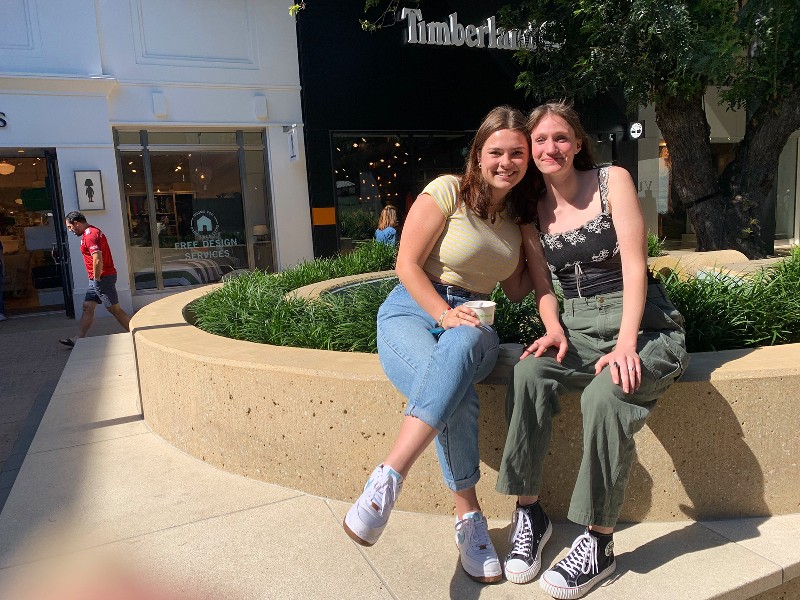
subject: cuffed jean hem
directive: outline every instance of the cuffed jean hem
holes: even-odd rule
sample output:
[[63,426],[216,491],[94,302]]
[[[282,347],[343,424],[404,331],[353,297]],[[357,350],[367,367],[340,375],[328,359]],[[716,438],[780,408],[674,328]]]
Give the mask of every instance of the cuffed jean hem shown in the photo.
[[444,422],[434,417],[428,412],[414,405],[408,405],[404,413],[406,416],[410,416],[418,419],[439,432],[442,432],[446,426]]
[[446,478],[444,478],[445,483],[450,490],[454,492],[458,492],[469,489],[474,488],[480,479],[480,470],[479,467],[473,475],[465,479],[457,480],[453,480]]

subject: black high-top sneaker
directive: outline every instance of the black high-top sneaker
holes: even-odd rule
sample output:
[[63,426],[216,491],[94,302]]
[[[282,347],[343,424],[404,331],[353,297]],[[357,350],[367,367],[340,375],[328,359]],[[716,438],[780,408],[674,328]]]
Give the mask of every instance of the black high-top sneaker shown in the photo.
[[541,553],[544,546],[550,538],[553,526],[538,502],[531,505],[523,506],[517,506],[514,512],[510,535],[511,549],[506,559],[504,569],[506,578],[513,583],[522,584],[531,581],[539,571],[541,564]]
[[613,534],[602,535],[588,529],[572,543],[570,552],[555,566],[544,573],[540,579],[541,588],[555,598],[569,600],[582,597],[596,585],[615,571],[616,565],[613,550]]

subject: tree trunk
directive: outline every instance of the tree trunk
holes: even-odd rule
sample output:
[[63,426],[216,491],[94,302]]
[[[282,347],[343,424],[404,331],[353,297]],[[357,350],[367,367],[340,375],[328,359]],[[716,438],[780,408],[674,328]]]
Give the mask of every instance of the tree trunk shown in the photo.
[[699,93],[687,99],[673,97],[657,102],[655,106],[656,120],[670,153],[672,187],[680,201],[684,204],[697,236],[696,250],[737,249],[752,258],[764,256],[760,241],[760,219],[754,219],[750,212],[753,207],[749,203],[732,201],[726,190],[721,189],[713,161],[709,127],[703,104],[703,95]]
[[800,127],[800,96],[796,92],[787,94],[781,99],[762,105],[747,122],[744,139],[737,145],[735,158],[725,169],[720,179],[720,186],[724,195],[750,215],[751,221],[745,228],[754,243],[758,244],[763,255],[774,253],[775,223],[771,216],[774,211],[775,197],[773,190],[777,175],[780,156],[791,134]]

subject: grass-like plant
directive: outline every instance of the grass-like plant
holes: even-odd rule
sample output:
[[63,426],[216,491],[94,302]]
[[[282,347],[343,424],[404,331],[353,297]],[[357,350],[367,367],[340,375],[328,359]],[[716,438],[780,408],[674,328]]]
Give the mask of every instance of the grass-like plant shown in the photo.
[[223,286],[196,300],[191,306],[194,324],[205,331],[230,338],[270,344],[334,350],[375,352],[375,318],[378,307],[393,286],[392,282],[359,286],[342,295],[326,295],[317,300],[287,296],[287,292],[306,285],[334,278],[395,268],[396,248],[372,241],[359,245],[356,251],[346,255],[309,261],[275,274],[258,271],[243,274],[226,282]]
[[339,213],[341,233],[342,237],[348,237],[355,240],[366,240],[374,238],[375,231],[377,227],[378,219],[378,215],[372,212],[365,210],[357,208],[342,208]]
[[[376,315],[380,305],[396,282],[386,281],[355,287],[341,294],[327,294],[315,300],[286,297],[287,292],[305,285],[337,277],[393,268],[397,249],[375,242],[365,242],[350,254],[328,259],[317,259],[276,274],[254,271],[228,281],[220,288],[195,301],[192,306],[196,326],[206,331],[231,338],[271,344],[343,351],[376,352]],[[663,281],[670,297],[687,321],[687,347],[690,352],[710,351],[800,342],[800,247],[795,247],[784,261],[747,277],[740,277],[726,272],[682,281],[673,275]],[[532,294],[521,303],[511,303],[498,286],[491,298],[498,303],[494,326],[503,342],[530,343],[544,332]]]
[[664,255],[664,239],[659,239],[657,235],[656,235],[651,232],[647,232],[647,257],[658,257]]
[[691,352],[720,350],[800,342],[800,247],[795,246],[785,260],[745,277],[739,276],[723,271],[682,281],[673,274],[666,279],[665,284],[669,297],[685,318],[687,326],[687,347]]

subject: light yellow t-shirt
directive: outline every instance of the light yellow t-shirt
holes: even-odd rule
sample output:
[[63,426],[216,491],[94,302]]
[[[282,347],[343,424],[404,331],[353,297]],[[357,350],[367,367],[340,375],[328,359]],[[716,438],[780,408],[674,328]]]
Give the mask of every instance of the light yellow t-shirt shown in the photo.
[[456,208],[460,187],[460,179],[451,175],[444,175],[430,182],[422,192],[431,196],[445,215],[446,221],[444,229],[423,266],[424,270],[441,281],[480,293],[489,294],[498,282],[507,279],[514,271],[518,263],[521,249],[521,233],[518,225],[509,218],[506,210],[497,214],[496,222],[492,224],[489,219],[482,219],[462,203]]

